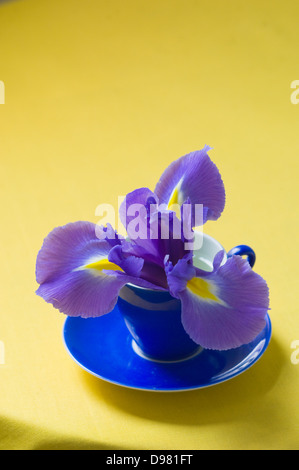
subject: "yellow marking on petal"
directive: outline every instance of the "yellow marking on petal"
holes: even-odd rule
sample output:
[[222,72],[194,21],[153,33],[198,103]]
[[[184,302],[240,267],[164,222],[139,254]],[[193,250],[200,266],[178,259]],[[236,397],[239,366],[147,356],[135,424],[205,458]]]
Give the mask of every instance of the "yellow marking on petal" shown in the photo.
[[111,262],[107,259],[103,259],[85,266],[86,269],[94,269],[100,271],[100,272],[104,270],[123,271],[119,266]]
[[179,219],[180,219],[180,208],[184,201],[182,199],[182,194],[180,191],[181,186],[183,179],[184,178],[182,178],[173,190],[168,203],[167,208],[169,210],[170,210],[174,211]]
[[211,291],[212,286],[211,285],[211,284],[203,279],[196,277],[193,278],[187,282],[187,288],[191,290],[191,292],[195,294],[203,299],[208,300],[212,300],[217,302],[221,302]]
[[177,186],[176,186],[172,193],[168,204],[168,208],[173,205],[178,203],[179,190]]

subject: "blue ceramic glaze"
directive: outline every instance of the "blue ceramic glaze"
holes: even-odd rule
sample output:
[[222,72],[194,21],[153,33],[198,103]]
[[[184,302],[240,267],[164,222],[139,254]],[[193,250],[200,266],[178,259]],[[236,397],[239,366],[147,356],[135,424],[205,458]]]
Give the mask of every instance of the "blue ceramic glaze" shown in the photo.
[[227,257],[230,257],[234,255],[247,256],[247,260],[249,263],[251,267],[253,267],[255,263],[256,259],[256,257],[255,253],[252,248],[246,245],[238,245],[230,250],[227,254]]
[[[129,284],[120,291],[118,306],[119,310],[123,317],[127,327],[135,341],[135,350],[146,357],[161,361],[171,361],[180,360],[201,351],[201,347],[192,341],[183,328],[181,320],[181,304],[180,300],[173,298],[169,292],[146,289]],[[194,257],[194,263],[200,266],[206,266],[206,269],[211,269],[213,260],[217,252],[224,249],[214,238],[200,232],[201,240],[201,247]],[[224,258],[224,262],[229,257],[235,254],[246,255],[251,265],[253,265],[255,260],[255,255],[253,250],[246,245],[240,245],[230,250]]]
[[[118,308],[124,319],[126,325],[134,340],[135,351],[146,357],[159,361],[178,361],[201,351],[201,346],[193,342],[185,331],[181,321],[181,301],[171,296],[169,292],[143,288],[128,284],[120,292],[118,304]],[[217,252],[224,248],[213,238],[198,231],[197,235],[200,247],[200,249],[194,252],[194,264],[207,270],[212,269],[213,260]]]
[[181,304],[180,300],[174,298],[167,292],[151,290],[138,287],[131,285],[127,285],[120,292],[118,303],[118,307],[134,340],[142,354],[155,360],[168,361],[179,360],[193,354],[200,349],[199,345],[193,342],[187,334],[184,329],[181,322]]
[[158,362],[146,359],[136,353],[132,345],[132,337],[125,324],[117,306],[112,312],[101,317],[88,319],[72,317],[66,319],[63,331],[63,335],[65,346],[72,359],[82,368],[89,373],[103,380],[120,386],[147,391],[164,392],[175,392],[192,390],[212,386],[231,379],[242,373],[252,366],[265,352],[271,339],[271,323],[269,317],[266,318],[266,327],[251,343],[232,350],[224,351],[205,350],[191,358],[175,362]]
[[[169,292],[146,289],[128,284],[121,290],[118,303],[112,312],[101,317],[89,319],[67,317],[63,333],[65,346],[71,356],[83,369],[104,380],[126,387],[154,391],[180,391],[200,388],[213,385],[235,377],[253,365],[264,353],[270,341],[271,335],[271,321],[267,315],[265,329],[249,344],[227,351],[204,350],[190,339],[181,324],[181,302],[171,296]],[[216,253],[224,248],[209,235],[202,234],[203,246],[194,257],[194,262],[198,267],[212,269],[212,261]],[[230,250],[224,257],[224,261],[234,255],[245,256],[252,267],[255,262],[255,252],[246,245],[239,245]]]

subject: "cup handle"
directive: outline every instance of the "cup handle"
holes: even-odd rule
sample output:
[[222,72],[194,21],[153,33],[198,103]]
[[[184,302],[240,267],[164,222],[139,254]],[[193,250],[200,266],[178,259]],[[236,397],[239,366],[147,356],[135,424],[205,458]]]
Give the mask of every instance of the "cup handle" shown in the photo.
[[256,259],[256,255],[252,248],[246,245],[238,245],[231,249],[227,254],[227,256],[228,258],[234,255],[247,256],[247,260],[249,263],[251,267],[253,267],[255,263]]

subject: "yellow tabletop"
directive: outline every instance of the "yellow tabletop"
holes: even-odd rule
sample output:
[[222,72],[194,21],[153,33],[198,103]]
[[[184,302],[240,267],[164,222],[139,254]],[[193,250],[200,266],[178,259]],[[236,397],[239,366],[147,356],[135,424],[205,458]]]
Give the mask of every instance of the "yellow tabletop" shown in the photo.
[[[148,2],[135,0],[23,0],[0,3],[0,142],[1,258],[0,281],[0,449],[298,449],[299,438],[298,200],[299,110],[298,22],[299,6],[298,1],[234,0],[152,0]],[[110,384],[90,375],[75,364],[64,349],[62,333],[65,317],[36,295],[35,260],[44,238],[54,227],[78,220],[97,222],[96,209],[101,202],[117,206],[118,197],[140,186],[154,187],[163,170],[175,159],[206,144],[214,148],[209,154],[222,173],[227,195],[226,207],[220,220],[204,225],[204,231],[219,240],[227,250],[241,242],[252,246],[258,255],[255,270],[267,280],[270,290],[273,337],[265,355],[244,374],[214,387],[182,393],[157,393],[132,390]]]

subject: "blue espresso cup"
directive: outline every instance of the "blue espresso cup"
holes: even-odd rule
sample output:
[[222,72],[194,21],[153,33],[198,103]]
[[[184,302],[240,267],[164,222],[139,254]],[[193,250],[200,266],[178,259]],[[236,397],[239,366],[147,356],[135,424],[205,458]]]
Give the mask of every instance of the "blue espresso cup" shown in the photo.
[[[184,330],[181,320],[181,301],[171,296],[169,292],[149,289],[136,286],[132,284],[128,284],[122,288],[119,296],[118,307],[121,314],[132,337],[132,346],[136,353],[148,360],[163,362],[183,361],[202,352],[201,346],[195,343]],[[206,234],[200,233],[201,241],[201,248],[195,251],[194,258],[194,265],[204,270],[212,270],[215,254],[224,249],[216,240]],[[248,245],[238,245],[224,255],[223,264],[229,256],[237,255],[246,256],[249,263],[252,267],[255,262],[255,253]]]

